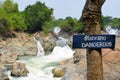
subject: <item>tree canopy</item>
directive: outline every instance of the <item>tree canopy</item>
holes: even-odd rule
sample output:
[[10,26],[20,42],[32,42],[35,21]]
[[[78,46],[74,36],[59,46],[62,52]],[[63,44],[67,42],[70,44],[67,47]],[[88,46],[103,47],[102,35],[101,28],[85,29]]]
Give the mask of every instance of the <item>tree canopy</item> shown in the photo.
[[11,0],[6,0],[5,2],[1,3],[0,10],[0,29],[1,27],[0,31],[1,35],[4,31],[4,35],[6,33],[8,33],[15,30],[16,31],[23,31],[27,29],[27,27],[24,21],[24,16],[23,18],[24,15],[20,12],[18,10],[18,4],[17,3],[13,3],[13,1]]
[[42,29],[42,25],[43,27],[44,23],[51,20],[51,16],[53,12],[53,9],[51,8],[46,7],[46,5],[45,4],[40,2],[37,2],[33,5],[31,5],[27,6],[27,7],[24,12],[25,17],[25,21],[28,27],[28,30],[34,32],[40,30],[41,32]]
[[[47,33],[52,30],[55,26],[58,26],[62,28],[62,30],[66,31],[67,32],[82,32],[83,28],[83,25],[80,18],[80,20],[78,20],[75,18],[73,18],[69,16],[64,19],[61,18],[56,20],[52,14],[53,14],[53,9],[46,6],[45,3],[40,3],[42,2],[38,1],[34,4],[32,5],[28,5],[25,9],[25,10],[21,12],[22,11],[19,11],[18,7],[19,7],[17,3],[15,3],[11,0],[5,0],[4,2],[0,3],[0,34],[6,33],[14,31],[26,31],[32,33],[38,31],[45,31],[43,32]],[[110,16],[102,16],[101,18],[101,22],[102,30],[105,30],[105,28],[108,24],[109,25],[115,28],[120,28],[120,18],[113,18]]]

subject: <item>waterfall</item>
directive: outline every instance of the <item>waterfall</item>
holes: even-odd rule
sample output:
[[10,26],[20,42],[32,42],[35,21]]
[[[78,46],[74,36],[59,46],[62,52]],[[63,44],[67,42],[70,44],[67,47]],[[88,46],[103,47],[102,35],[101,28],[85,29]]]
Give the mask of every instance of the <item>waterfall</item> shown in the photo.
[[118,35],[118,31],[119,33],[118,29],[114,29],[110,27],[112,26],[107,26],[106,29],[106,31],[110,34]]
[[62,40],[57,40],[56,43],[57,46],[63,47],[67,45],[67,41],[69,40],[65,39],[60,39]]
[[44,50],[41,44],[41,42],[34,37],[33,37],[36,42],[38,51],[37,54],[37,56],[44,56],[45,54]]
[[61,28],[57,26],[54,28],[54,32],[57,36],[61,30]]
[[76,52],[74,51],[67,45],[63,46],[65,47],[57,46],[53,49],[52,55],[57,57],[54,58],[70,58],[74,56],[72,55]]

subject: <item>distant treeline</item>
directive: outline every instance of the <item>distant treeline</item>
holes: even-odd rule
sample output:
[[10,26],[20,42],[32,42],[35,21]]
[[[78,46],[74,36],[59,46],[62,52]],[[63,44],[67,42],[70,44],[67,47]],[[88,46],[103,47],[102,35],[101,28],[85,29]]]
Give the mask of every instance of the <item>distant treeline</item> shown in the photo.
[[[53,9],[46,6],[45,3],[40,3],[42,2],[38,1],[34,4],[32,5],[28,5],[25,9],[24,11],[19,11],[18,8],[18,4],[13,2],[12,0],[5,0],[4,2],[0,3],[0,34],[8,34],[14,31],[25,32],[33,33],[39,31],[44,31],[46,34],[52,30],[53,30],[54,27],[57,26],[61,27],[64,31],[69,32],[82,32],[83,28],[82,22],[81,21],[81,17],[78,21],[76,18],[69,17],[71,16],[64,18],[66,19],[57,19],[57,21],[53,15],[53,11],[54,11]],[[113,18],[110,16],[102,16],[101,19],[101,27],[103,31],[107,25],[109,25],[116,28],[120,28],[120,18]]]

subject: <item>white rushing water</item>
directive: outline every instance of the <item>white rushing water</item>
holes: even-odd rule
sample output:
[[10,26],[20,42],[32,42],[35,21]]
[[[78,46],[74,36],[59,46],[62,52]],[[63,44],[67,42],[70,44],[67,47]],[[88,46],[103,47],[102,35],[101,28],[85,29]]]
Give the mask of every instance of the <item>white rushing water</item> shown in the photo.
[[118,35],[119,30],[118,29],[114,29],[110,27],[112,26],[107,26],[106,29],[106,31],[110,34]]
[[54,32],[57,36],[61,30],[61,28],[57,26],[54,28]]
[[41,42],[34,37],[33,38],[36,42],[38,51],[37,54],[37,56],[44,56],[45,54],[45,52],[41,44]]
[[[67,42],[68,40],[61,38],[59,38],[61,39],[56,41],[57,47],[56,45],[50,55],[45,56],[44,53],[45,53],[43,48],[41,44],[38,40],[33,37],[36,42],[38,50],[37,56],[28,56],[20,57],[20,61],[19,59],[20,62],[24,62],[26,65],[29,72],[28,76],[26,77],[14,77],[10,76],[10,70],[8,73],[10,80],[61,80],[61,78],[57,78],[53,77],[52,70],[55,66],[59,65],[59,62],[66,59],[73,57],[74,52],[67,44]],[[56,35],[59,34],[59,33],[61,29],[60,27],[55,27],[54,30],[54,32]]]
[[60,61],[65,59],[70,58],[73,56],[74,51],[67,45],[63,47],[56,46],[53,50],[53,51],[50,55],[38,57],[38,56],[33,57],[27,56],[21,57],[20,60],[21,62],[25,62],[26,66],[27,64],[27,68],[29,71],[29,73],[27,77],[21,77],[17,78],[9,76],[10,80],[59,80],[62,78],[54,78],[52,73],[52,69],[57,65],[58,65]]
[[[10,76],[10,72],[8,73],[9,75],[10,80],[61,80],[61,78],[54,78],[52,73],[52,69],[59,64],[59,62],[68,58],[74,57],[73,56],[74,52],[67,44],[67,42],[68,40],[61,38],[61,39],[56,41],[57,46],[55,47],[54,48],[51,54],[46,56],[43,54],[45,53],[43,48],[41,44],[38,40],[33,37],[36,42],[38,50],[37,56],[32,57],[34,56],[29,57],[31,56],[27,56],[21,57],[19,61],[24,62],[25,62],[26,65],[29,72],[28,76],[26,77],[18,77],[20,78],[16,77],[17,78]],[[61,28],[57,27],[54,29],[56,34],[58,34],[60,30],[60,29]]]

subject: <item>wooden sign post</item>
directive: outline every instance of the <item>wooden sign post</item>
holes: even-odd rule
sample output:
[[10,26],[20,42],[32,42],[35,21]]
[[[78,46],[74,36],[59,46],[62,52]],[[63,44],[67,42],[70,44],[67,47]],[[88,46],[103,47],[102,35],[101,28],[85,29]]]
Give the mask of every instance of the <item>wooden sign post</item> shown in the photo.
[[113,49],[115,46],[115,35],[74,35],[73,38],[73,48],[85,48],[89,49],[87,51],[87,79],[90,80],[102,80],[103,78],[103,74],[102,63],[102,59],[101,48],[109,48]]
[[[101,10],[102,6],[105,1],[106,0],[86,0],[86,3],[83,10],[82,15],[82,22],[84,27],[84,31],[86,35],[94,35],[101,34]],[[87,57],[87,80],[103,80],[103,73],[102,58],[102,53],[101,49],[96,49],[92,48],[94,49],[87,49],[87,55],[86,53]]]

